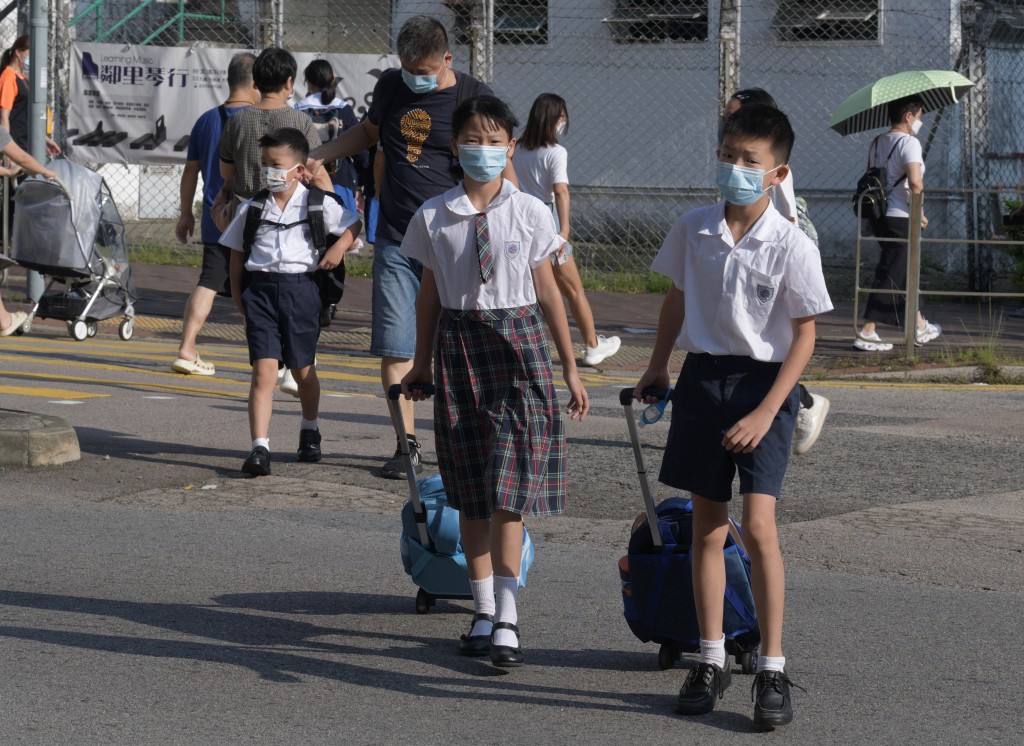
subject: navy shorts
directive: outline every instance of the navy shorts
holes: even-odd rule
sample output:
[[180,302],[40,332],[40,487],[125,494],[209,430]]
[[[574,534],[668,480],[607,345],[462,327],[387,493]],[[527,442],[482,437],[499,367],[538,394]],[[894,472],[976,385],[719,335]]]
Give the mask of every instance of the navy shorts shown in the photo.
[[204,247],[201,272],[197,285],[214,291],[221,296],[231,297],[230,278],[230,261],[231,249],[218,243],[212,244],[206,243]]
[[249,272],[247,288],[242,292],[242,303],[245,313],[247,339],[251,364],[260,359],[276,359],[290,369],[300,369],[313,364],[320,331],[321,302],[318,288],[310,273],[290,274],[266,272]]
[[753,451],[747,454],[730,452],[721,444],[726,432],[761,403],[776,379],[782,363],[768,363],[741,356],[718,356],[690,353],[686,357],[681,375],[672,395],[672,419],[659,479],[663,483],[714,501],[724,502],[731,499],[733,478],[739,473],[741,494],[758,493],[779,497],[788,462],[799,403],[798,387],[794,386],[775,418],[768,432]]

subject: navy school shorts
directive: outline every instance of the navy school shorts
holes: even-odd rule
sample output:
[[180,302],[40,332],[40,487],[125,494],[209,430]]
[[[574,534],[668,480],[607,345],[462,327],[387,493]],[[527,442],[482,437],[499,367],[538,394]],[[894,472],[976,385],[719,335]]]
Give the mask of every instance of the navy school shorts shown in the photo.
[[776,379],[782,363],[768,363],[741,356],[718,356],[688,353],[672,397],[672,418],[659,480],[668,485],[714,501],[724,502],[731,499],[734,476],[739,473],[741,494],[758,493],[779,497],[788,462],[799,403],[798,386],[793,388],[777,414],[769,430],[754,451],[747,454],[730,452],[721,444],[726,432],[761,403]]
[[318,288],[310,273],[289,274],[266,272],[249,272],[247,288],[242,292],[242,303],[245,313],[247,339],[251,364],[260,359],[276,359],[290,369],[301,369],[313,363],[320,331],[321,302]]

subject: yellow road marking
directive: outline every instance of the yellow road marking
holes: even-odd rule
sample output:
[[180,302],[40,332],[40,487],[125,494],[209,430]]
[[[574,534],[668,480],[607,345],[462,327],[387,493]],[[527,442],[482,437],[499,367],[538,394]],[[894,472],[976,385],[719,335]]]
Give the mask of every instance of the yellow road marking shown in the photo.
[[0,385],[0,394],[7,394],[28,396],[45,398],[50,399],[71,400],[76,399],[109,397],[109,394],[97,393],[90,393],[71,391],[61,389],[38,387],[23,387],[4,385]]
[[943,383],[886,380],[882,381],[867,381],[803,380],[802,384],[812,389],[822,388],[869,389],[891,389],[895,388],[918,391],[1024,391],[1024,386],[1012,384]]

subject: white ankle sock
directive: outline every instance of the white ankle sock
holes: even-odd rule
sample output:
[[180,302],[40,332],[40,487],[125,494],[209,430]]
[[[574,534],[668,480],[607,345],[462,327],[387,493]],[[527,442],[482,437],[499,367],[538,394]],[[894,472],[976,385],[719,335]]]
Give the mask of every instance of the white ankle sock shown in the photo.
[[251,448],[254,449],[260,446],[262,446],[269,451],[269,438],[254,438],[252,442]]
[[755,672],[758,673],[764,670],[784,672],[786,659],[784,656],[774,657],[763,656],[759,655],[757,659]]
[[724,670],[726,662],[725,639],[724,635],[719,641],[711,641],[703,639],[700,640],[700,647],[699,662],[704,663],[713,663]]
[[[495,623],[502,622],[516,624],[518,620],[516,604],[518,589],[518,578],[494,575],[493,579],[495,594]],[[509,629],[500,629],[494,631],[493,644],[498,645],[516,648],[520,645],[517,635]]]
[[[470,580],[471,589],[474,605],[474,614],[489,614],[493,616],[495,612],[494,575],[490,575],[480,580]],[[485,620],[478,620],[471,628],[469,636],[491,635],[493,623]]]
[[316,418],[308,420],[303,417],[302,416],[300,424],[300,430],[318,430],[318,419]]

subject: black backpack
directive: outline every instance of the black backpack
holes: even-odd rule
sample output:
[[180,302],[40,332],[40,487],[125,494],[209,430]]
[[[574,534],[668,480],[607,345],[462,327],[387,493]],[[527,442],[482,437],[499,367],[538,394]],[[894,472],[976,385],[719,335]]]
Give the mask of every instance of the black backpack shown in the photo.
[[[262,212],[271,192],[265,188],[254,196],[247,210],[243,231],[243,250],[246,261],[249,256],[259,228],[266,225],[274,225],[278,231],[308,223],[312,242],[321,259],[326,252],[341,236],[327,233],[323,212],[324,198],[332,198],[341,204],[340,198],[335,194],[312,186],[308,188],[307,216],[304,220],[283,224],[262,219]],[[334,314],[334,308],[343,296],[346,273],[344,260],[331,270],[316,269],[313,273],[313,278],[320,292],[321,304],[321,327],[328,327]]]
[[877,157],[872,158],[872,147],[876,157],[878,137],[876,137],[869,149],[868,167],[857,183],[856,189],[852,199],[854,214],[875,223],[883,220],[886,214],[888,194],[906,178],[906,174],[900,177],[891,187],[887,187],[887,164],[898,145],[902,142],[902,137],[896,141],[882,165],[871,165],[877,162]]

